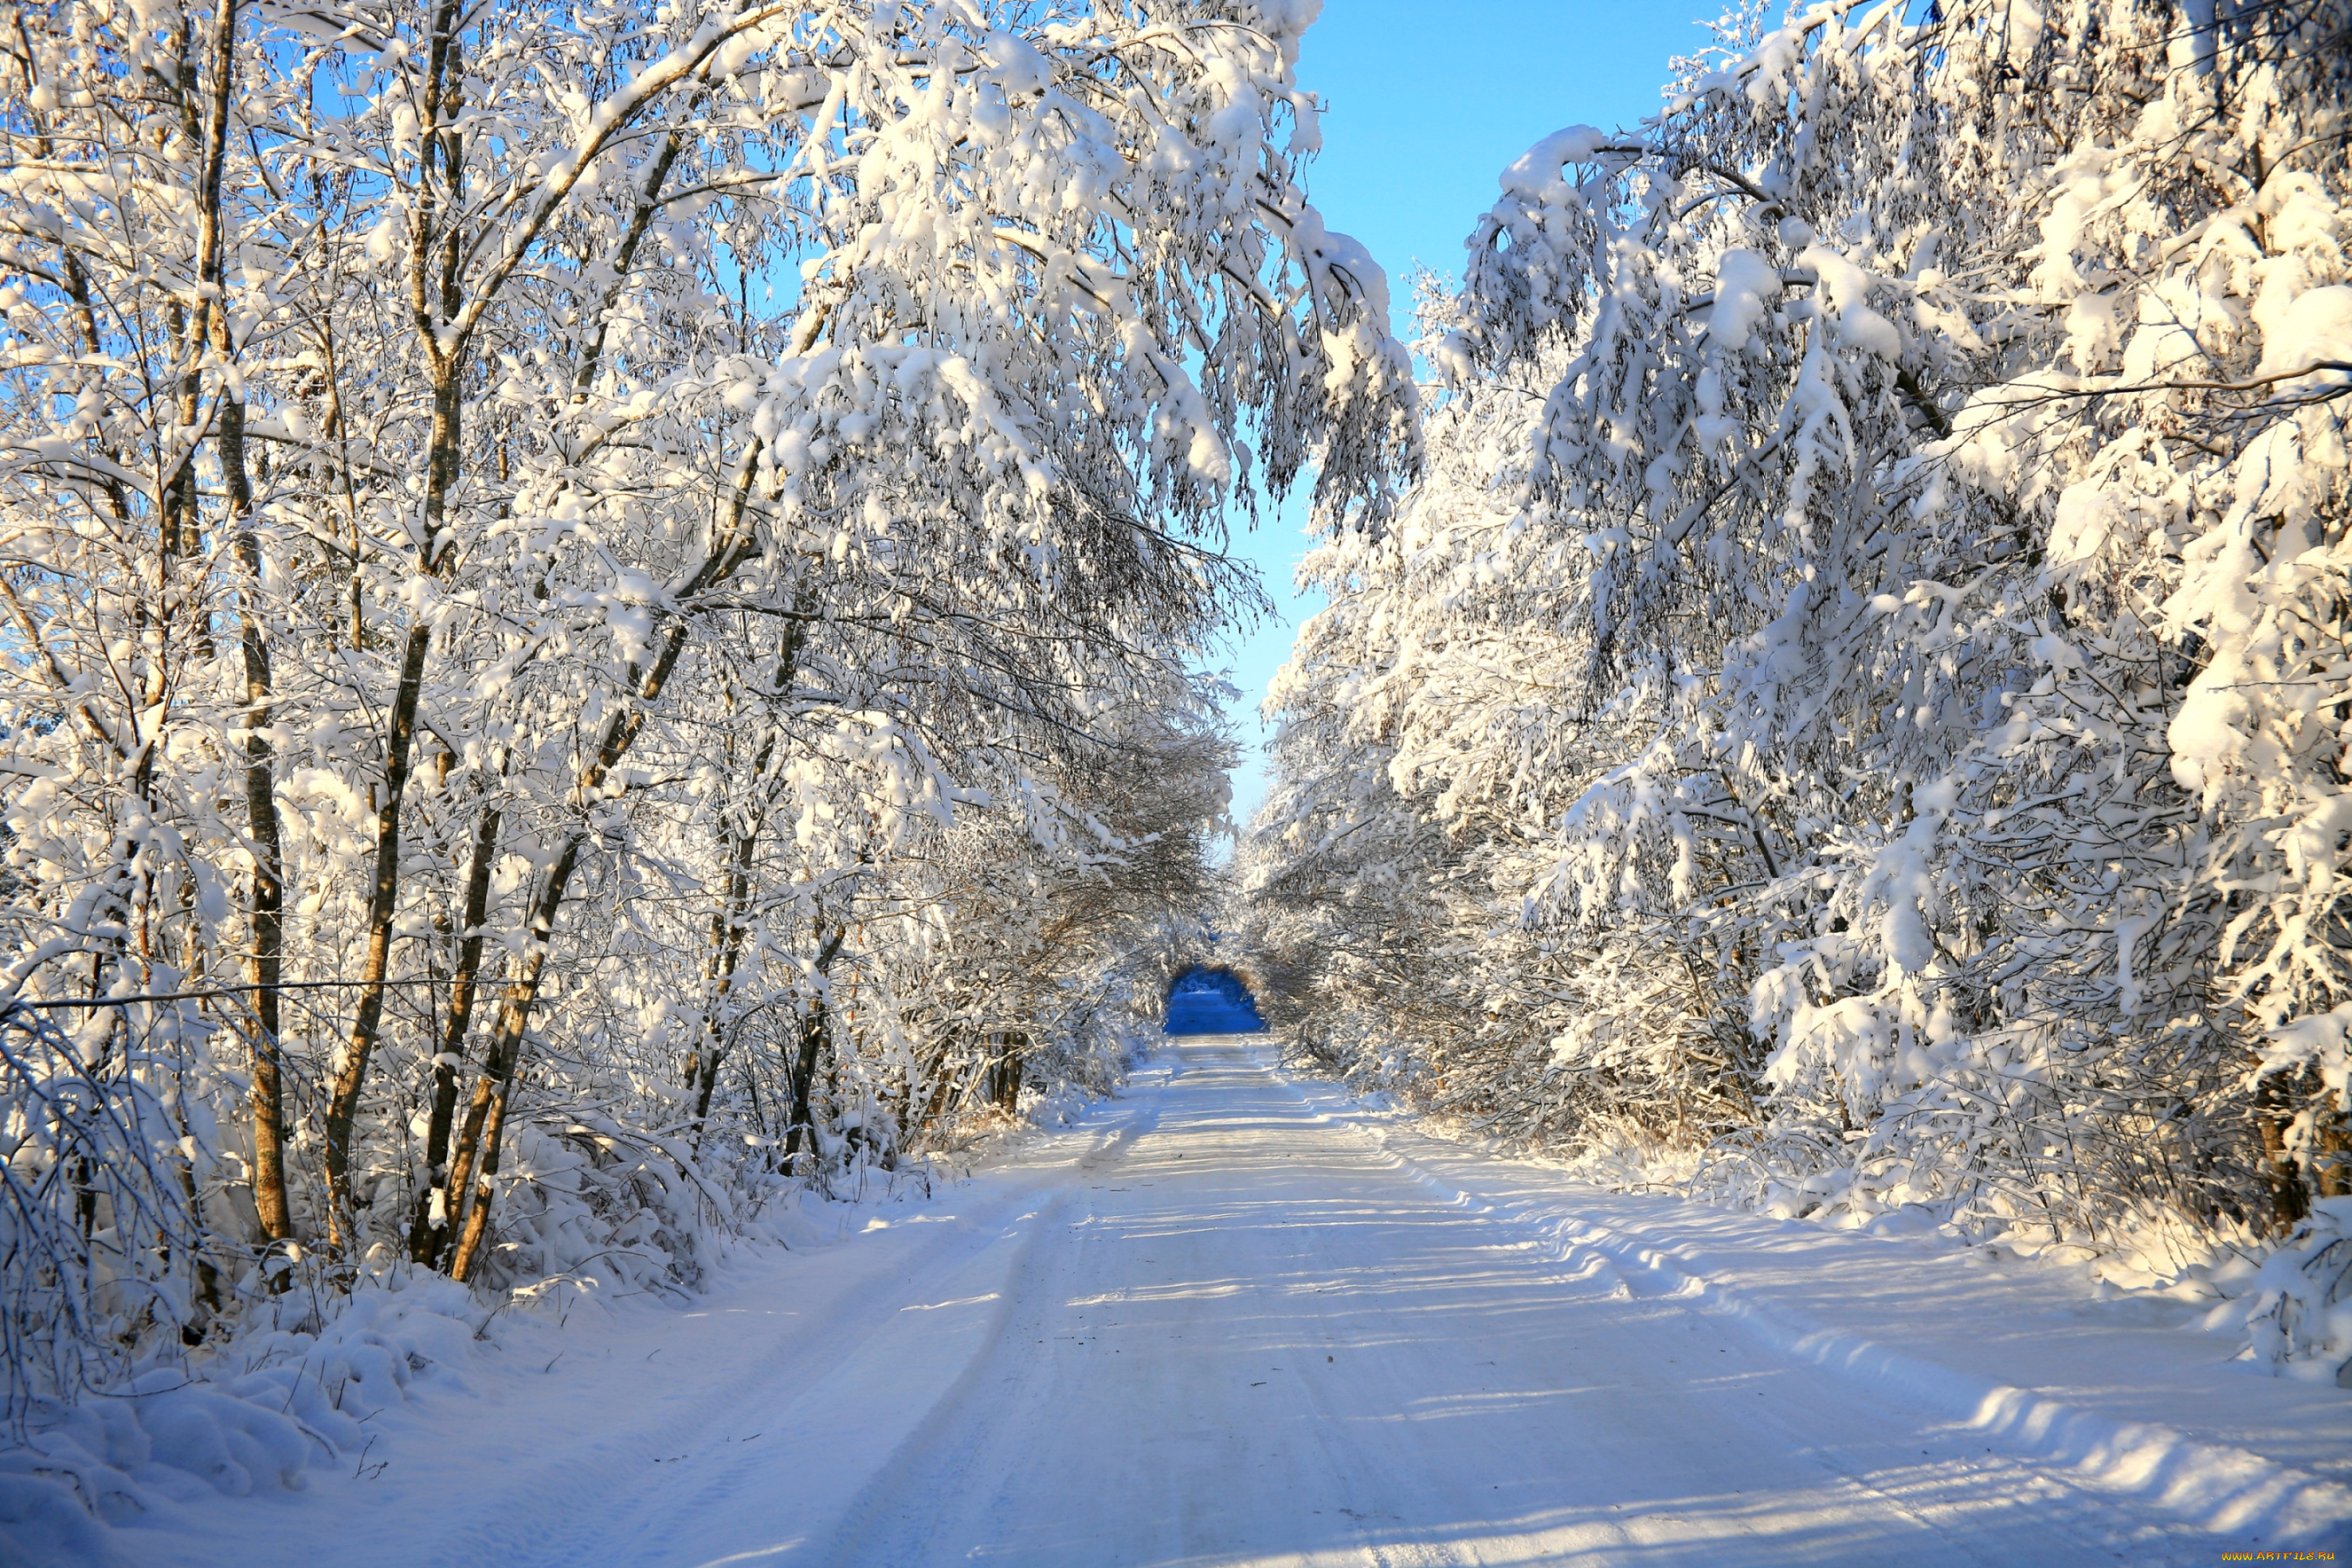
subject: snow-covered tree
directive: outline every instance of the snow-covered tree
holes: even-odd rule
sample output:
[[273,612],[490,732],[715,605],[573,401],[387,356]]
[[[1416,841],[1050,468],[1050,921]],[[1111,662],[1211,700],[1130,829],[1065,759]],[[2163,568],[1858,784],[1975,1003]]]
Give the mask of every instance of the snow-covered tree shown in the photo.
[[[1412,391],[1375,269],[1304,198],[1317,113],[1292,74],[1309,6],[1242,3],[483,4],[64,1],[19,10],[6,53],[0,593],[12,631],[0,664],[0,815],[6,826],[6,1325],[60,1347],[50,1391],[97,1375],[68,1363],[204,1337],[295,1266],[342,1282],[403,1257],[467,1278],[555,1271],[604,1253],[690,1273],[698,1226],[749,1195],[910,1142],[956,1094],[971,1030],[1024,1037],[1042,1060],[1101,1078],[1094,1014],[1123,998],[1121,932],[1198,913],[1223,751],[1187,664],[1255,592],[1223,552],[1223,520],[1313,469],[1325,511],[1377,517],[1412,451]],[[521,1183],[542,1195],[502,1232],[500,1193]]]
[[[1779,1206],[1864,1218],[1904,1203],[2179,1266],[2234,1237],[2284,1232],[2316,1195],[2347,1193],[2346,666],[2347,415],[2352,415],[2352,265],[2347,262],[2347,11],[2328,0],[2242,5],[1884,0],[1727,22],[1724,47],[1680,64],[1663,111],[1628,132],[1563,130],[1515,163],[1471,237],[1465,284],[1424,296],[1423,352],[1440,382],[1427,472],[1387,529],[1336,534],[1308,568],[1334,596],[1292,667],[1277,786],[1248,854],[1265,943],[1318,942],[1283,889],[1338,870],[1357,828],[1447,955],[1397,1022],[1355,1048],[1445,1107],[1527,1137],[1600,1143],[1628,1129],[1711,1152],[1703,1177]],[[1374,942],[1384,909],[1347,939]]]

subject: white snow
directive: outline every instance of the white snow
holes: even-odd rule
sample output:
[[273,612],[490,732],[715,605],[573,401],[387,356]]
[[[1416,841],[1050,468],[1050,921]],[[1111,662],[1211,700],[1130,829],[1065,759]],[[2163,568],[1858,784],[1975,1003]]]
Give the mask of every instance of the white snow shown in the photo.
[[[2170,1299],[2095,1300],[2081,1277],[1930,1236],[1870,1236],[1580,1185],[1559,1171],[1441,1142],[1277,1063],[1265,1037],[1200,1037],[1163,1048],[1114,1100],[928,1202],[845,1206],[834,1238],[751,1255],[692,1302],[578,1305],[565,1322],[499,1316],[460,1367],[433,1366],[367,1423],[377,1440],[358,1470],[312,1471],[306,1489],[188,1497],[107,1533],[124,1559],[140,1565],[342,1563],[2211,1563],[2220,1550],[2352,1545],[2352,1404],[2338,1390],[2257,1375],[2234,1334],[2196,1332],[2196,1310]],[[33,1561],[93,1562],[96,1533],[32,1546]]]
[[1563,165],[1591,163],[1616,139],[1589,125],[1572,125],[1542,138],[1503,172],[1498,182],[1507,194],[1523,196],[1532,201],[1556,205],[1568,198],[1569,186],[1562,176]]
[[2277,330],[2265,335],[2263,356],[2256,377],[2278,376],[2322,363],[2352,361],[2352,285],[2314,289],[2294,298],[2277,324]]
[[1717,289],[1709,321],[1710,345],[1722,353],[1738,353],[1745,351],[1759,322],[1781,292],[1781,281],[1777,268],[1759,251],[1736,247],[1726,251],[1719,259]]

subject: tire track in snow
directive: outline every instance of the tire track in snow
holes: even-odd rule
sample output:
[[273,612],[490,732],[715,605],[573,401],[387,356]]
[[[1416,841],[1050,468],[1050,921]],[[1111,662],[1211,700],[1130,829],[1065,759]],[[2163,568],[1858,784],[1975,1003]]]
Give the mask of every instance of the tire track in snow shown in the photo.
[[1758,1346],[1791,1362],[1818,1366],[1954,1421],[2011,1449],[2011,1458],[2058,1465],[2073,1483],[2101,1496],[2144,1503],[2210,1533],[2294,1544],[2342,1541],[2352,1514],[2352,1489],[2240,1448],[2200,1441],[2158,1423],[2126,1421],[1919,1357],[1858,1333],[1791,1321],[1749,1299],[1735,1286],[1683,1267],[1691,1245],[1664,1244],[1628,1235],[1562,1208],[1560,1200],[1500,1198],[1462,1188],[1398,1148],[1391,1130],[1370,1122],[1345,1104],[1328,1108],[1310,1091],[1276,1066],[1265,1069],[1324,1121],[1352,1128],[1407,1176],[1449,1205],[1527,1233],[1564,1266],[1581,1257],[1596,1260],[1632,1297],[1675,1301],[1734,1327]]
[[[1317,1106],[1287,1076],[1261,1059],[1253,1064],[1305,1107],[1312,1122],[1358,1135],[1372,1163],[1424,1194],[1423,1201],[1459,1225],[1494,1228],[1503,1236],[1496,1249],[1542,1261],[1528,1271],[1540,1284],[1560,1291],[1570,1314],[1570,1291],[1599,1286],[1612,1301],[1653,1304],[1669,1310],[1698,1305],[1695,1280],[1662,1280],[1620,1268],[1609,1253],[1539,1233],[1510,1206],[1457,1186],[1390,1146],[1382,1131],[1347,1113]],[[1823,1485],[1847,1500],[1847,1513],[1858,1519],[1896,1516],[1955,1561],[2007,1568],[2017,1562],[2014,1540],[1971,1541],[1969,1527],[1982,1524],[1933,1477],[1915,1477],[1909,1489],[1873,1479],[1869,1465],[1820,1444],[1820,1430],[1835,1428],[1840,1415],[1806,1405],[1813,1430],[1769,1404],[1741,1424],[1819,1476]],[[2052,1561],[2203,1561],[2200,1546],[2180,1557],[2151,1554],[2160,1547],[2142,1522],[2116,1515],[2096,1499],[2070,1489],[2028,1466],[1999,1457],[1962,1461],[1979,1488],[2074,1506],[2042,1517],[2037,1527]],[[1596,1562],[1648,1558],[1658,1543],[1618,1531],[1607,1546],[1591,1547]],[[1780,1560],[1786,1545],[1762,1538],[1751,1538],[1759,1559]],[[1843,1413],[1849,1423],[1862,1412],[1852,1408]]]
[[[1832,1381],[1799,1378],[1791,1416],[1738,1411],[1743,1437],[1762,1453],[1724,1470],[1720,1368],[1695,1378],[1672,1367],[1682,1314],[1589,1317],[1586,1303],[1627,1300],[1622,1278],[1597,1255],[1559,1260],[1462,1197],[1414,1180],[1392,1156],[1288,1098],[1255,1060],[1192,1044],[1198,1104],[1166,1096],[1168,1143],[1138,1146],[1136,1168],[1099,1173],[1129,1193],[1177,1183],[1166,1197],[1108,1199],[1042,1229],[985,1375],[973,1378],[919,1442],[901,1446],[827,1561],[900,1564],[987,1557],[1034,1563],[1266,1563],[1429,1568],[1459,1563],[1685,1560],[1886,1562],[1980,1565],[2015,1562],[2020,1520],[1994,1498],[2041,1493],[2056,1507],[2032,1525],[2044,1562],[2149,1562],[2146,1538],[2119,1549],[2133,1524],[2040,1477],[1964,1456],[1911,1468],[1889,1468],[1914,1420],[1850,1398]],[[1588,1428],[1558,1449],[1591,1458],[1597,1475],[1541,1477],[1498,1438],[1509,1426],[1469,1419],[1493,1403],[1554,1410]],[[1556,1333],[1598,1336],[1584,1356],[1529,1358],[1531,1314],[1555,1317]],[[1629,1404],[1573,1399],[1574,1385],[1601,1370]],[[1609,1455],[1629,1438],[1664,1464],[1645,1472]],[[1156,1272],[1136,1265],[1164,1261],[1178,1233],[1200,1238],[1197,1251]],[[1254,1169],[1272,1185],[1253,1215]],[[1215,1338],[1197,1352],[1175,1342],[1206,1330]],[[1822,1544],[1792,1557],[1791,1531]],[[1477,1372],[1481,1354],[1500,1358],[1503,1371]]]
[[[737,1271],[692,1311],[628,1313],[604,1331],[572,1330],[564,1377],[499,1381],[512,1403],[468,1443],[464,1409],[443,1404],[396,1439],[406,1489],[336,1486],[303,1557],[241,1552],[241,1561],[376,1563],[919,1564],[979,1558],[1041,1564],[1422,1568],[1468,1563],[1916,1564],[2206,1563],[2215,1543],[2136,1504],[1966,1424],[1923,1421],[1921,1398],[1758,1330],[1696,1243],[1589,1214],[1513,1167],[1378,1127],[1228,1042],[1176,1048],[1136,1074],[1129,1096],[908,1215],[907,1228]],[[654,1355],[678,1368],[675,1392],[630,1369]],[[1849,1256],[1834,1244],[1793,1259],[1803,1268]],[[455,1436],[421,1462],[411,1444]],[[1873,1288],[1915,1289],[1900,1268]]]
[[[996,1270],[992,1256],[1018,1236],[1066,1174],[1134,1138],[1139,1111],[1106,1129],[1087,1129],[1095,1146],[1065,1162],[1026,1160],[971,1182],[962,1190],[981,1205],[936,1237],[923,1237],[889,1282],[830,1281],[841,1307],[814,1329],[790,1318],[746,1360],[688,1395],[683,1407],[650,1422],[627,1423],[501,1481],[467,1526],[425,1559],[436,1563],[574,1564],[601,1558],[621,1542],[634,1559],[675,1558],[674,1547],[704,1532],[742,1497],[756,1495],[809,1444],[803,1412],[826,1409],[877,1338],[940,1296],[950,1314],[970,1304],[941,1286]],[[762,1555],[789,1551],[813,1533],[788,1521],[765,1521],[772,1539],[750,1549]],[[928,1316],[920,1339],[937,1353],[957,1344],[949,1325]],[[729,1455],[713,1436],[728,1428],[756,1431],[761,1438]],[[656,1486],[646,1479],[652,1464],[683,1461],[685,1467]],[[814,1447],[844,1458],[843,1447],[819,1433]],[[562,1510],[562,1526],[548,1530],[550,1501]],[[778,1283],[790,1287],[793,1270],[781,1268]]]
[[[1604,1251],[1591,1247],[1560,1244],[1553,1236],[1533,1235],[1527,1216],[1454,1185],[1390,1146],[1381,1131],[1344,1114],[1320,1110],[1286,1075],[1259,1059],[1251,1064],[1307,1107],[1313,1122],[1361,1134],[1374,1163],[1428,1194],[1427,1203],[1465,1223],[1492,1226],[1515,1238],[1497,1247],[1545,1260],[1536,1275],[1554,1288],[1603,1284],[1613,1300],[1694,1306],[1698,1299],[1690,1280],[1679,1277],[1660,1288],[1638,1288]],[[1785,1452],[1802,1458],[1831,1486],[1856,1501],[1856,1512],[1889,1511],[1908,1521],[1924,1534],[1937,1537],[1969,1561],[1992,1568],[2011,1568],[2016,1560],[2005,1543],[1974,1551],[1964,1535],[1954,1535],[1950,1508],[1921,1507],[1820,1449],[1806,1432],[1769,1407],[1749,1420],[1776,1433]],[[2066,1541],[2078,1555],[2127,1558],[2113,1542],[2055,1517],[2048,1521],[2052,1537]],[[2007,1474],[2006,1486],[2027,1495],[2062,1491],[2056,1484],[2011,1460],[1992,1466]],[[1412,1558],[1414,1563],[1450,1563],[1475,1561],[1448,1554]],[[1627,1536],[1614,1544],[1632,1557],[1643,1554],[1642,1543]],[[2148,1562],[2144,1551],[2128,1554],[2129,1561]]]
[[[1017,1531],[1019,1498],[1001,1486],[993,1468],[1022,1463],[1024,1434],[1050,1409],[1061,1370],[1041,1351],[1062,1310],[1081,1300],[1103,1308],[1106,1262],[1096,1255],[1100,1214],[1091,1202],[1078,1214],[1075,1193],[1068,1206],[1038,1225],[1013,1277],[1003,1316],[962,1381],[897,1451],[849,1512],[845,1531],[814,1561],[852,1568],[859,1565],[940,1563],[962,1559],[974,1541],[1003,1541]],[[1370,1568],[1449,1568],[1471,1561],[1439,1544],[1379,1541],[1368,1526],[1378,1515],[1379,1485],[1366,1476],[1366,1456],[1332,1438],[1339,1425],[1308,1380],[1293,1373],[1283,1380],[1300,1388],[1321,1417],[1312,1429],[1328,1475],[1349,1495],[1348,1531],[1355,1538],[1343,1560]],[[1214,1528],[1188,1515],[1178,1540],[1156,1542],[1187,1563],[1233,1561],[1218,1548]],[[1083,1165],[1087,1174],[1115,1178],[1135,1139],[1127,1139]],[[1165,1089],[1192,1076],[1171,1065],[1135,1137],[1158,1128]],[[1239,1287],[1270,1316],[1282,1310],[1275,1291],[1261,1279]],[[1162,1561],[1139,1536],[1124,1552],[1100,1561]],[[1233,1051],[1221,1065],[1248,1069],[1250,1058]],[[1344,1558],[1324,1550],[1312,1561],[1335,1568]],[[1166,1420],[1169,1412],[1137,1410],[1138,1420]]]
[[[995,1357],[1006,1343],[1006,1331],[1025,1308],[1034,1316],[1040,1288],[1034,1260],[1044,1243],[1066,1226],[1066,1215],[1076,1203],[1076,1194],[1065,1191],[1034,1215],[1028,1216],[994,1310],[977,1341],[963,1352],[961,1369],[841,1512],[841,1521],[815,1561],[853,1565],[902,1560],[874,1554],[874,1544],[886,1531],[917,1515],[941,1482],[955,1487],[967,1481],[982,1450],[981,1444],[949,1442],[980,1385],[990,1381]],[[1158,1123],[1160,1110],[1156,1094],[1129,1115],[1113,1138],[1076,1163],[1078,1173],[1097,1175],[1117,1165],[1135,1142]],[[936,1475],[938,1483],[918,1479]]]

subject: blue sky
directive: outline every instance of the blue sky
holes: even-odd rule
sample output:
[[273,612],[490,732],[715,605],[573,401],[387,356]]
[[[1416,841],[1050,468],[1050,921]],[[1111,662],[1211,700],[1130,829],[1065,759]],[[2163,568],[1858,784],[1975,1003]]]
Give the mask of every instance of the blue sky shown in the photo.
[[[1497,194],[1496,174],[1542,136],[1576,122],[1611,128],[1654,111],[1668,76],[1668,58],[1692,52],[1710,39],[1695,19],[1721,10],[1708,0],[1590,4],[1510,0],[1329,0],[1304,40],[1297,76],[1327,102],[1323,151],[1307,172],[1310,193],[1330,226],[1356,237],[1388,270],[1400,310],[1411,302],[1404,281],[1417,264],[1458,276],[1463,238]],[[1287,651],[1297,626],[1320,605],[1292,595],[1292,572],[1307,546],[1303,494],[1254,533],[1235,532],[1234,550],[1256,562],[1283,615],[1223,660],[1242,692],[1234,715],[1245,752],[1234,777],[1234,817],[1245,822],[1265,794],[1256,707]]]

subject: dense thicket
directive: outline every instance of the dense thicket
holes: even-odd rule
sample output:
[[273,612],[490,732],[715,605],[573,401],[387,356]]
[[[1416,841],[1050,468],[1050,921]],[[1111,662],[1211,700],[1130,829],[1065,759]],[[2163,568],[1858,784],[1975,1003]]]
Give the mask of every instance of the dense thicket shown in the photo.
[[2352,408],[2347,146],[2352,12],[2336,0],[1844,1],[1732,27],[1722,48],[1681,64],[1664,110],[1633,132],[1562,131],[1505,172],[1459,288],[1424,287],[1422,350],[1439,382],[1426,472],[1389,527],[1335,531],[1306,570],[1331,595],[1276,687],[1278,780],[1246,851],[1264,995],[1320,1051],[1494,1135],[1566,1147],[1706,1150],[1698,1187],[1855,1224],[1899,1208],[2122,1255],[2165,1273],[2287,1227],[2352,1182],[2345,1115],[2352,989],[2352,667],[2346,424]]
[[1368,510],[1410,446],[1412,389],[1358,248],[1325,230],[1295,178],[1316,121],[1291,73],[1308,8],[1275,0],[851,0],[793,6],[571,0],[60,0],[16,6],[1,47],[0,812],[0,1317],[13,1413],[211,1336],[298,1277],[306,1297],[397,1266],[506,1285],[592,1267],[604,1279],[691,1279],[709,1228],[782,1191],[898,1158],[1030,1083],[1105,1082],[1160,984],[1169,937],[1203,910],[1228,751],[1196,655],[1255,593],[1222,552],[1222,518],[1316,465],[1326,507]]

